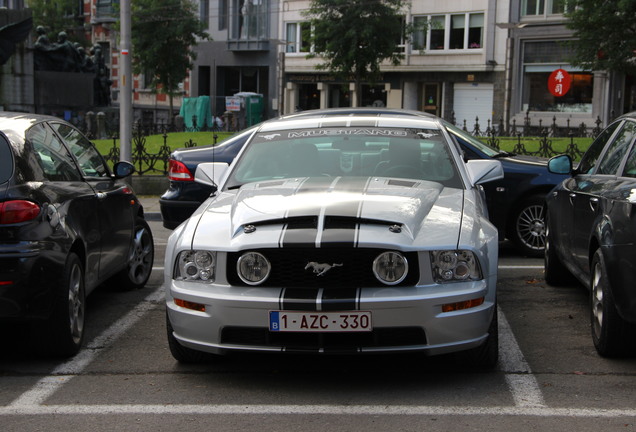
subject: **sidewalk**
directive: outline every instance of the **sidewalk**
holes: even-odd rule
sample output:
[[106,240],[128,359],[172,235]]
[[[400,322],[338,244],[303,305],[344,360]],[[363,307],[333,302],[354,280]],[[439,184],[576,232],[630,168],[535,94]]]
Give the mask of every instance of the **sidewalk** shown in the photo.
[[137,197],[142,205],[144,210],[144,213],[146,220],[155,221],[162,221],[159,203],[159,195],[138,195]]

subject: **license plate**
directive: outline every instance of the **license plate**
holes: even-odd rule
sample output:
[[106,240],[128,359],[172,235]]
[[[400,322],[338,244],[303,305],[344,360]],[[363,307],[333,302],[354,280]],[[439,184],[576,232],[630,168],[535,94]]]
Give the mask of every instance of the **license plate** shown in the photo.
[[371,312],[367,311],[318,312],[276,311],[270,311],[270,322],[269,327],[271,332],[364,332],[372,330]]

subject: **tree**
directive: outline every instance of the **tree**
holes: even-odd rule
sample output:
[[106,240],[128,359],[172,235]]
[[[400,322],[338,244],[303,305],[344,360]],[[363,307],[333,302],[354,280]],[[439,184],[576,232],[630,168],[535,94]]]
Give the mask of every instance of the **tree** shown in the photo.
[[151,76],[151,86],[158,92],[168,94],[171,120],[173,109],[173,99],[178,93],[180,83],[184,81],[196,58],[194,48],[197,44],[197,37],[201,39],[209,39],[209,35],[205,31],[205,24],[198,19],[196,5],[190,0],[134,0],[131,5],[132,18],[131,23],[131,33],[133,68],[133,72],[137,74],[144,73]]
[[609,70],[632,74],[636,74],[636,9],[636,0],[576,0],[567,2],[570,12],[565,14],[569,21],[567,26],[574,31],[575,39],[569,44],[573,49],[572,64],[591,70]]
[[82,24],[84,18],[78,6],[77,0],[58,0],[54,1],[44,0],[27,0],[27,5],[32,11],[34,29],[41,25],[45,30],[48,37],[51,41],[56,41],[59,33],[63,31],[67,33],[72,40],[80,40],[85,43]]
[[[352,80],[356,83],[358,107],[361,101],[360,83],[364,82],[376,83],[381,76],[380,64],[387,59],[394,66],[399,65],[404,56],[397,47],[411,35],[412,27],[404,24],[404,8],[410,4],[410,0],[313,0],[305,14],[310,20],[313,32],[311,39],[317,53],[326,61],[317,68],[327,70],[344,81]],[[318,54],[310,54],[310,58]]]

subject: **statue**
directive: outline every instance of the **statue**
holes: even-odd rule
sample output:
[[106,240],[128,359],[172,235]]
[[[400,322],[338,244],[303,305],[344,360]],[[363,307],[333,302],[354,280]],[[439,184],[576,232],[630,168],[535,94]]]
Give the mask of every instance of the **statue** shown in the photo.
[[0,65],[5,64],[14,53],[17,45],[19,43],[26,39],[32,27],[32,18],[27,19],[16,23],[9,24],[0,28]]

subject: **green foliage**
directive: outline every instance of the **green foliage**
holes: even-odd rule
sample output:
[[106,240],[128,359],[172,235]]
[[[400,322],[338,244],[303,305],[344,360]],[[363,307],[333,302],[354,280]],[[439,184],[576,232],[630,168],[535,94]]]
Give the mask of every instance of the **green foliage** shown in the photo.
[[177,94],[179,83],[183,82],[196,56],[194,49],[197,43],[197,38],[208,39],[209,35],[205,31],[205,24],[200,21],[198,17],[196,6],[191,0],[136,0],[131,3],[132,21],[131,35],[132,43],[133,69],[134,73],[153,73],[152,85],[171,97]]
[[304,15],[310,19],[313,30],[312,42],[320,56],[325,62],[318,67],[327,70],[346,82],[352,78],[358,84],[364,81],[374,84],[380,77],[380,64],[387,59],[392,65],[399,65],[404,56],[400,51],[398,45],[408,38],[412,31],[411,26],[404,24],[404,14],[411,1],[405,0],[313,0]]
[[82,23],[83,17],[79,15],[79,9],[77,0],[58,0],[54,1],[46,0],[27,0],[26,4],[32,11],[34,26],[34,31],[37,26],[43,26],[51,43],[57,40],[58,33],[64,31],[69,35],[69,39],[75,41],[84,39],[82,35],[75,35],[74,30]]
[[567,2],[569,12],[565,14],[569,18],[568,27],[574,30],[575,40],[570,43],[574,50],[574,58],[570,61],[574,64],[590,70],[610,70],[632,74],[636,73],[636,0],[573,0]]

